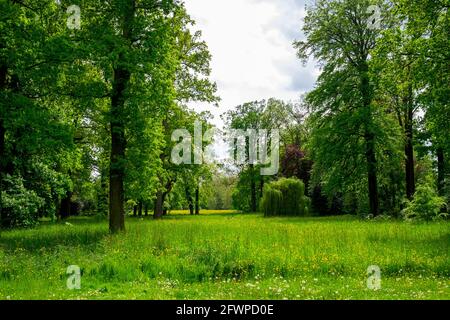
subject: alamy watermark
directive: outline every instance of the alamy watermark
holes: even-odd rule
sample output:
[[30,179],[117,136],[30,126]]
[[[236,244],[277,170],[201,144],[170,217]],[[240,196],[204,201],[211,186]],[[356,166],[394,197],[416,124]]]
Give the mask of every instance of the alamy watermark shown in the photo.
[[[66,21],[66,25],[68,29],[73,30],[80,30],[81,28],[81,10],[79,6],[74,4],[67,7],[66,12],[68,16]],[[61,5],[61,1],[59,0],[55,0],[56,5]]]
[[67,289],[72,290],[80,290],[81,288],[81,270],[79,266],[75,265],[71,265],[67,268],[66,272],[69,276],[66,283],[67,287]]
[[[266,176],[278,174],[279,166],[279,149],[280,137],[278,129],[267,130],[265,129],[255,129],[241,130],[237,129],[227,131],[224,135],[226,141],[230,148],[230,157],[236,165],[241,165],[246,163],[254,165],[261,165],[260,174]],[[172,142],[178,142],[173,148],[171,154],[171,162],[177,165],[192,165],[190,164],[198,165],[206,163],[213,163],[215,160],[214,146],[212,142],[216,132],[214,128],[206,130],[203,134],[202,122],[196,121],[194,125],[194,133],[193,137],[187,129],[178,129],[173,132],[172,137]],[[203,149],[204,142],[209,144]]]
[[66,13],[69,15],[67,19],[67,23],[66,24],[69,29],[74,30],[79,30],[81,27],[81,10],[79,6],[77,5],[72,5],[67,8]]
[[370,265],[367,270],[367,274],[368,278],[367,279],[367,288],[374,291],[381,290],[381,271],[380,267],[375,265]]
[[381,20],[382,22],[381,15],[381,10],[379,6],[375,5],[372,5],[367,8],[366,13],[371,15],[368,19],[367,24],[367,28],[372,30],[376,30],[381,29]]

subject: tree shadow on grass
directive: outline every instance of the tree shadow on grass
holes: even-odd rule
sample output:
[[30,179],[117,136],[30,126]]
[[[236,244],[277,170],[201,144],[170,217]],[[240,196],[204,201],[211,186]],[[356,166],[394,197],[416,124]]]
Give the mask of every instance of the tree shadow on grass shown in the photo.
[[90,229],[87,222],[83,221],[79,226],[78,224],[72,226],[59,224],[55,225],[51,228],[41,227],[30,230],[17,230],[4,232],[0,233],[0,248],[10,253],[19,250],[24,250],[33,253],[43,249],[48,250],[54,250],[59,247],[95,246],[103,239],[109,235],[107,226],[99,228],[97,225],[95,228]]

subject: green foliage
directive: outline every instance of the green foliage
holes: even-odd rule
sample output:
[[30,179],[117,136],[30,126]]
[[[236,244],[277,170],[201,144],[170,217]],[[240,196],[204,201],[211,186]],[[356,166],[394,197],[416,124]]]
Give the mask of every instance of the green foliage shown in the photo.
[[428,182],[420,184],[418,186],[413,200],[408,202],[406,208],[402,211],[403,215],[406,220],[422,220],[429,221],[446,218],[449,215],[441,211],[446,204],[445,198],[439,196],[433,186],[433,181],[428,181]]
[[250,188],[245,185],[240,185],[239,182],[237,186],[233,191],[231,196],[232,198],[232,207],[237,210],[239,210],[243,212],[251,212],[250,197]]
[[[227,129],[244,131],[249,130],[267,130],[267,133],[274,129],[278,130],[281,139],[280,144],[281,153],[286,153],[286,145],[291,144],[299,145],[307,137],[306,126],[304,126],[303,119],[305,115],[305,109],[303,104],[299,104],[287,102],[273,98],[266,100],[254,101],[245,103],[223,114],[221,118],[225,121]],[[261,170],[265,165],[260,163],[256,164],[249,163],[249,139],[246,139],[246,146],[245,159],[243,164],[238,165],[238,181],[232,195],[233,203],[233,208],[246,212],[256,211],[260,205],[259,202],[262,196],[262,189],[264,184],[270,181],[272,177],[264,176],[260,174]],[[229,150],[233,160],[236,156],[236,149]]]
[[[250,166],[244,166],[238,174],[237,177],[237,183],[234,185],[231,196],[233,210],[234,209],[244,212],[250,212],[257,211],[259,207],[259,203],[261,199],[263,191],[260,186],[265,183],[268,178],[260,175],[260,166],[254,166],[253,168]],[[254,193],[256,197],[256,207],[254,210],[252,207],[252,187],[254,187]]]
[[281,191],[270,187],[266,187],[264,191],[263,200],[261,204],[262,208],[262,210],[265,216],[277,216],[282,215],[281,213],[281,209],[283,201],[283,195]]
[[405,220],[418,220],[430,221],[448,218],[448,215],[443,210],[446,206],[446,199],[438,194],[436,187],[435,180],[433,176],[430,161],[425,160],[424,163],[425,168],[419,181],[416,192],[412,201],[408,201],[406,206],[402,213]]
[[[184,105],[192,101],[217,102],[216,85],[209,80],[211,55],[199,31],[192,31],[193,21],[186,12],[183,3],[176,1],[147,1],[134,5],[128,0],[112,0],[105,6],[104,1],[77,1],[30,0],[26,1],[0,1],[0,166],[0,190],[3,186],[1,180],[8,174],[19,173],[27,190],[32,190],[45,201],[37,216],[55,217],[63,200],[80,204],[93,215],[97,211],[106,214],[108,209],[109,179],[110,169],[120,172],[120,183],[118,201],[152,202],[159,187],[170,173],[164,172],[163,163],[170,145],[171,129],[184,125],[171,116],[182,109],[181,120],[187,123],[194,118]],[[66,9],[71,4],[79,5],[81,9],[81,28],[76,30],[68,29]],[[112,131],[121,135],[122,145],[112,149]],[[164,128],[169,121],[172,127]],[[5,220],[4,210],[1,219]]]
[[224,174],[217,171],[213,173],[213,178],[206,183],[202,185],[204,191],[202,192],[206,194],[206,208],[212,210],[228,210],[232,209],[232,197],[233,191],[235,187],[236,182],[236,178],[233,176],[228,176]]
[[11,227],[31,227],[36,225],[38,216],[38,210],[44,206],[44,199],[38,196],[35,191],[26,189],[23,183],[23,178],[17,175],[13,176],[7,175],[4,180],[4,185],[5,189],[1,195],[2,207],[7,213],[8,221],[7,225]]
[[264,195],[262,201],[262,208],[265,216],[307,216],[309,213],[311,203],[309,198],[305,196],[304,183],[300,180],[295,178],[283,179],[270,183],[265,186]]

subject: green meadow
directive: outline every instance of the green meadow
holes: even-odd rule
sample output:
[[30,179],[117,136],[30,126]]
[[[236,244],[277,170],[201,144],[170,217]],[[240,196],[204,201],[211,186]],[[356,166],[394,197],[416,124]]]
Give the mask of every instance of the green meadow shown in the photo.
[[[261,215],[217,211],[198,216],[192,216],[177,212],[162,220],[128,218],[126,234],[109,235],[107,221],[99,218],[72,218],[65,222],[54,224],[44,221],[37,229],[2,231],[0,237],[0,299],[450,299],[449,277],[450,273],[450,226],[448,222],[408,223],[397,221],[364,221],[351,216],[319,218],[265,218]],[[81,286],[79,290],[68,290],[67,285],[67,267],[75,264],[81,268]],[[367,268],[374,265],[381,269],[381,287],[378,291],[367,287]]]

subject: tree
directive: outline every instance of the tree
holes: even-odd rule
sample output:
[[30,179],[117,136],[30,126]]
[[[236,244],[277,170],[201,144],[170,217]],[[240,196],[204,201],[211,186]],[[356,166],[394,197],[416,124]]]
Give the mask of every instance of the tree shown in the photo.
[[[175,102],[177,72],[181,69],[182,59],[180,44],[180,35],[187,32],[187,24],[191,22],[184,10],[183,5],[172,1],[154,1],[114,0],[106,6],[101,1],[91,2],[84,8],[83,24],[89,27],[82,28],[78,36],[87,54],[83,59],[91,62],[101,71],[107,90],[104,95],[109,104],[108,117],[110,138],[109,191],[110,231],[114,233],[124,231],[124,203],[126,194],[137,197],[139,201],[144,201],[144,194],[136,195],[131,179],[137,170],[148,170],[157,168],[158,157],[152,157],[155,153],[145,147],[139,152],[136,148],[137,144],[147,144],[156,150],[162,148],[161,140],[149,131],[157,125]],[[142,176],[150,178],[146,184],[150,191],[155,182],[148,174]]]
[[[265,109],[265,101],[257,101],[253,102],[245,103],[222,115],[222,117],[225,121],[228,129],[235,130],[241,130],[243,133],[250,129],[256,130],[263,129],[262,124],[261,117]],[[250,197],[249,210],[252,212],[256,212],[258,208],[258,202],[256,185],[258,177],[257,170],[254,163],[250,162],[249,145],[249,137],[247,137],[245,141],[245,146],[246,150],[244,162],[241,166],[241,173],[246,172],[245,176],[248,178]],[[233,157],[237,150],[231,150]],[[240,181],[243,177],[242,175]]]
[[391,28],[385,32],[379,42],[373,55],[375,64],[379,65],[380,71],[380,82],[379,91],[380,99],[384,100],[385,104],[391,107],[403,132],[404,139],[406,196],[410,201],[413,197],[415,192],[415,170],[414,147],[414,116],[419,109],[419,105],[417,99],[417,93],[420,87],[413,79],[413,75],[417,70],[418,64],[414,51],[414,39],[408,36],[398,28]]
[[[37,218],[43,216],[55,217],[58,210],[58,203],[73,187],[70,177],[70,171],[80,165],[79,151],[74,142],[75,125],[71,115],[77,111],[64,95],[55,94],[60,86],[66,86],[68,81],[65,75],[73,73],[77,67],[79,72],[87,71],[84,67],[74,63],[72,52],[69,42],[70,34],[64,26],[63,21],[58,20],[59,8],[54,1],[0,1],[0,28],[2,32],[0,36],[0,184],[0,214],[2,226],[9,227],[26,220],[27,226],[36,223]],[[32,201],[26,206],[38,208],[35,216],[27,216],[21,211],[19,220],[15,214],[21,209],[13,207],[20,202],[10,201],[6,208],[2,200],[19,199],[22,192],[31,195],[24,198]]]
[[[336,146],[328,149],[322,147],[321,152],[328,152],[340,153],[339,157],[346,158],[349,152],[358,152],[363,154],[366,165],[366,171],[368,195],[371,213],[375,216],[379,214],[379,187],[377,151],[377,143],[381,141],[375,118],[377,113],[374,102],[374,77],[371,73],[370,62],[370,52],[375,46],[377,37],[380,31],[372,27],[369,20],[370,14],[368,10],[371,5],[376,4],[384,10],[385,6],[381,1],[376,2],[351,0],[339,1],[318,0],[314,5],[308,8],[303,29],[307,40],[295,42],[299,57],[305,62],[311,53],[320,62],[323,68],[316,89],[309,93],[307,99],[318,119],[318,125],[321,129],[339,133],[340,139],[346,139],[346,144],[338,143],[342,150],[336,150]],[[384,28],[389,21],[386,16],[380,21],[380,28]],[[325,143],[329,148],[331,143],[336,143],[335,139],[329,140],[327,144],[322,138],[319,143]],[[364,140],[364,146],[360,145],[360,138]]]
[[427,142],[432,144],[431,150],[437,158],[438,181],[437,183],[440,194],[444,195],[447,171],[449,166],[450,148],[450,132],[448,124],[450,113],[450,105],[449,101],[450,91],[448,84],[450,80],[449,64],[450,38],[449,30],[450,26],[448,15],[448,4],[444,1],[420,0],[410,1],[399,0],[395,1],[398,13],[404,24],[402,32],[411,38],[411,46],[417,66],[413,76],[414,82],[420,84],[418,92],[418,98],[425,114],[424,125],[428,138]]
[[[186,203],[192,215],[198,210],[200,198],[199,191],[201,180],[206,180],[210,178],[210,165],[204,162],[203,154],[199,154],[201,163],[195,163],[193,153],[198,151],[195,147],[195,139],[200,139],[202,144],[201,152],[213,141],[203,141],[205,132],[213,127],[208,122],[211,116],[209,113],[204,113],[198,114],[182,107],[178,108],[173,108],[169,114],[166,122],[165,120],[165,136],[166,142],[165,147],[160,155],[163,165],[159,178],[160,184],[156,195],[154,211],[154,218],[159,219],[163,216],[164,204],[168,195],[174,190],[179,194],[183,194]],[[180,129],[186,130],[189,137],[189,141],[182,141],[182,143],[188,142],[189,150],[183,150],[183,158],[187,157],[189,163],[174,163],[172,157],[172,152],[179,141],[172,141],[172,133]],[[196,124],[201,126],[201,137],[196,136],[196,130],[200,130],[200,128],[195,128]]]

